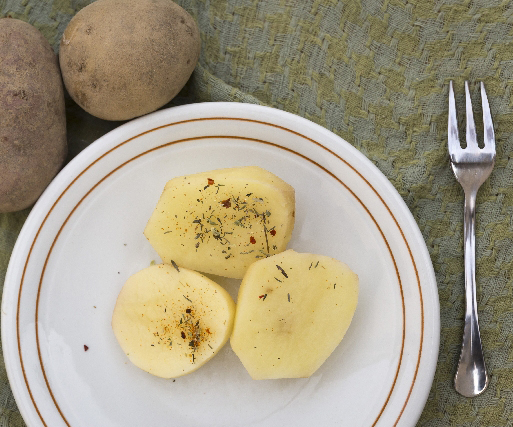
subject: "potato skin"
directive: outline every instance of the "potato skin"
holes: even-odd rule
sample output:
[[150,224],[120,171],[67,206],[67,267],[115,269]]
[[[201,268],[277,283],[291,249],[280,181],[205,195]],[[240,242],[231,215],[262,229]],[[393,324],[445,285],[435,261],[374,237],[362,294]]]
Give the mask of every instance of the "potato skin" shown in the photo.
[[192,17],[183,9],[171,0],[98,0],[79,11],[72,19],[63,34],[60,45],[59,59],[64,83],[71,96],[84,110],[97,117],[108,120],[127,120],[154,111],[169,102],[182,88],[190,77],[199,58],[201,42],[198,28]]
[[0,212],[8,212],[17,211],[28,207],[34,203],[61,167],[67,152],[64,92],[56,56],[47,40],[35,27],[23,21],[11,18],[1,18],[0,23]]

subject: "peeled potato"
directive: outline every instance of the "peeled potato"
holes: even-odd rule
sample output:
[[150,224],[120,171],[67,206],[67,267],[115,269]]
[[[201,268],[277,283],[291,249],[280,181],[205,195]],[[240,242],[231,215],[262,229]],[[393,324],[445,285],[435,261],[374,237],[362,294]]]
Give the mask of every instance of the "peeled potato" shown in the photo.
[[230,340],[231,346],[253,379],[265,379],[309,377],[320,367],[342,340],[350,324],[357,305],[358,295],[358,277],[343,263],[330,257],[287,250],[282,253],[257,262],[250,266],[242,282],[239,292],[233,332]]
[[231,297],[221,286],[200,274],[178,266],[158,264],[144,269],[130,277],[122,288],[117,300],[112,319],[113,331],[121,347],[131,361],[141,369],[159,377],[170,378],[181,376],[197,370],[215,355],[226,343],[232,331],[235,305]]
[[242,278],[247,269],[253,262],[271,255],[284,251],[291,237],[294,224],[295,197],[293,188],[275,175],[259,167],[243,167],[218,170],[175,178],[168,182],[144,231],[146,237],[165,263],[172,261],[191,269],[232,278]]

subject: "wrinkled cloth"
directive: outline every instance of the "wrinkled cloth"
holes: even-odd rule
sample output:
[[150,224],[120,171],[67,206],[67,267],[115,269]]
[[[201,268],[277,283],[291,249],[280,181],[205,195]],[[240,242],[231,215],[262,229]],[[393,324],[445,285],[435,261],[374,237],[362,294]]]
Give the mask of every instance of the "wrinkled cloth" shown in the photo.
[[[191,102],[228,101],[262,104],[297,114],[325,127],[343,138],[367,156],[391,181],[410,209],[423,235],[435,270],[440,300],[441,330],[438,364],[427,403],[417,426],[513,426],[513,207],[513,98],[513,3],[494,0],[458,1],[386,0],[179,0],[180,4],[196,19],[201,33],[202,49],[200,60],[187,86],[169,106]],[[480,104],[478,81],[485,82],[494,121],[497,144],[496,168],[478,193],[477,218],[477,265],[479,318],[486,362],[491,375],[489,389],[478,398],[468,399],[457,394],[452,384],[460,350],[464,313],[463,229],[463,192],[450,171],[447,149],[448,82],[455,81],[457,108],[464,111],[463,81],[469,79],[476,111]],[[40,29],[57,52],[61,35],[72,16],[91,1],[85,0],[0,0],[0,16],[10,16],[30,22]],[[121,123],[98,120],[85,112],[67,97],[69,160],[96,139]],[[20,212],[0,215],[0,285],[4,282],[6,268],[17,236],[30,209]],[[0,364],[0,426],[24,426],[9,386],[2,358]],[[483,126],[476,119],[479,136]]]

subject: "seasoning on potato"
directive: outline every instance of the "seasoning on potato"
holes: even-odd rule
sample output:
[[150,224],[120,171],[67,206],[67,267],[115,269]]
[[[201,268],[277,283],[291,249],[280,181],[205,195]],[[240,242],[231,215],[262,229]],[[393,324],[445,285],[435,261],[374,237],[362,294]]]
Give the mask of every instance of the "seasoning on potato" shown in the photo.
[[250,166],[217,170],[174,178],[167,183],[154,211],[147,224],[144,233],[163,261],[167,263],[173,260],[179,264],[191,269],[231,278],[242,278],[248,267],[257,260],[284,251],[291,238],[294,225],[295,209],[295,193],[294,188],[275,175],[259,167]]
[[155,111],[173,99],[183,87],[191,75],[199,58],[201,42],[198,28],[193,18],[183,9],[171,0],[97,0],[79,11],[71,20],[63,34],[60,45],[59,59],[64,83],[70,95],[84,110],[97,117],[108,120],[126,120]]
[[13,212],[29,207],[35,202],[62,166],[67,152],[64,94],[57,58],[49,43],[35,27],[23,21],[11,18],[1,18],[0,24],[0,212]]
[[253,379],[269,379],[309,377],[321,366],[342,340],[350,324],[357,305],[358,295],[358,276],[345,264],[331,257],[288,250],[284,252],[256,262],[250,266],[240,286],[233,331],[230,342],[233,349]]
[[112,317],[112,325],[115,336],[126,355],[136,366],[156,376],[167,378],[178,377],[195,371],[216,355],[228,340],[232,330],[235,304],[229,294],[221,286],[197,272],[191,271],[176,265],[159,264],[151,266],[136,273],[127,280],[118,297]]

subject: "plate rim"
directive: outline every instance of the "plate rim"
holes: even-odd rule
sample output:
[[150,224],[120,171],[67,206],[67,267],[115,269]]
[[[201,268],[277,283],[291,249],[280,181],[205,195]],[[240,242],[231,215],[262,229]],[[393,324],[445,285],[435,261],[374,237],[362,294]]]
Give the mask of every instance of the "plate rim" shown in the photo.
[[[435,275],[425,243],[417,224],[405,202],[384,174],[362,153],[342,138],[323,127],[305,118],[272,107],[225,102],[200,103],[168,108],[130,121],[109,132],[90,144],[64,167],[44,192],[29,214],[14,246],[5,278],[4,291],[5,296],[12,270],[11,263],[23,246],[21,242],[26,234],[33,237],[32,245],[27,255],[24,270],[27,268],[32,248],[47,219],[62,196],[90,167],[116,149],[145,134],[164,127],[192,121],[223,119],[246,120],[277,127],[309,140],[329,152],[354,170],[372,189],[389,212],[399,230],[402,230],[399,222],[389,206],[372,184],[353,163],[347,161],[331,149],[305,134],[274,123],[289,120],[289,125],[294,122],[305,131],[312,127],[313,132],[321,132],[337,140],[360,164],[365,170],[370,169],[372,174],[376,175],[380,185],[384,185],[387,191],[387,197],[393,197],[393,204],[406,217],[409,233],[413,233],[414,238],[421,241],[422,245],[418,246],[416,255],[421,258],[418,262],[428,266],[429,277],[425,281],[430,282],[436,295],[433,302],[438,303],[438,298]],[[186,116],[202,110],[206,106],[212,110],[224,112],[224,116],[209,114],[208,118],[199,116],[193,119],[175,121],[175,117],[181,114]],[[7,354],[7,348],[3,346],[7,372],[17,403],[21,397],[21,392],[16,394],[13,385],[14,369]],[[403,407],[397,419],[399,422],[407,406],[415,385],[422,352],[421,348],[413,382]],[[260,120],[247,119],[256,113],[277,117],[272,123]],[[7,333],[3,305],[8,302],[2,297],[2,343],[5,343],[4,337]],[[408,240],[403,233],[403,240],[407,247],[417,275],[416,258],[413,253]],[[91,187],[69,214],[60,229],[61,230],[75,209],[98,184]],[[440,330],[439,306],[433,308],[439,313],[433,319],[433,330]],[[106,150],[100,146],[105,139],[117,141],[122,140]],[[438,357],[432,357],[429,376],[432,382]],[[55,200],[54,189],[60,189],[68,181],[70,176],[75,176],[63,189]],[[37,413],[45,426],[31,392],[27,384],[28,390]],[[434,333],[432,338],[436,343],[436,355],[438,355],[439,334]],[[149,129],[135,134],[132,129],[139,129],[142,122]],[[392,393],[392,387],[387,400],[374,424],[378,421],[385,408]],[[151,122],[160,122],[163,118],[168,124],[152,127]],[[430,387],[426,387],[422,400],[425,404]],[[44,202],[52,202],[50,209],[45,209]],[[31,228],[32,224],[39,227],[35,235]],[[422,300],[422,284],[419,278],[418,285]],[[418,410],[417,418],[421,415],[424,404]],[[133,134],[128,138],[122,138],[122,134]],[[92,162],[88,161],[88,157],[95,158]],[[45,215],[41,221],[41,210]],[[226,117],[233,113],[236,117]],[[421,337],[421,347],[425,337]],[[400,362],[396,373],[398,373],[400,369]],[[108,175],[118,169],[114,168]],[[331,173],[321,166],[325,172]],[[422,321],[424,331],[424,315]],[[26,416],[20,409],[25,420]],[[79,168],[84,163],[85,168]],[[16,312],[18,317],[19,306]],[[98,183],[104,180],[104,176]]]

